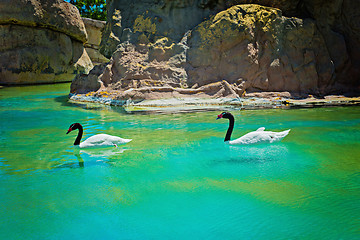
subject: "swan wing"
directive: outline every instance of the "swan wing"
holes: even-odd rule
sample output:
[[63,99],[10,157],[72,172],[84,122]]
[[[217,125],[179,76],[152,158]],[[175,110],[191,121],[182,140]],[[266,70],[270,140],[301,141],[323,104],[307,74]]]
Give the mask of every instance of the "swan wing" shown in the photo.
[[265,127],[261,127],[256,130],[257,131],[264,131],[265,129]]
[[92,136],[85,140],[84,142],[80,143],[80,148],[96,147],[100,147],[113,146],[118,145],[125,144],[131,141],[133,139],[124,139],[119,137],[106,134],[99,134]]
[[280,141],[291,131],[289,130],[291,129],[280,132],[262,131],[264,130],[259,131],[255,131],[248,133],[241,137],[237,139],[230,141],[228,141],[228,144],[235,145],[245,145],[261,143],[271,143],[275,142]]
[[248,133],[237,139],[230,141],[229,140],[229,144],[234,145],[245,145],[254,144],[262,142],[266,142],[264,141],[268,140],[268,136],[265,131],[254,131],[249,133]]

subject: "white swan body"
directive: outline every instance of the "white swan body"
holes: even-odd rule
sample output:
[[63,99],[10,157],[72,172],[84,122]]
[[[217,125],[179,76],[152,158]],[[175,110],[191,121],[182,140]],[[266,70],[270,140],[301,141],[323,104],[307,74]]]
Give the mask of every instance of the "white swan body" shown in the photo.
[[224,142],[230,145],[245,145],[263,143],[271,143],[280,141],[286,136],[287,136],[290,131],[290,129],[280,132],[264,131],[265,129],[263,126],[255,131],[246,134],[239,138],[234,140],[226,141]]
[[66,134],[70,133],[72,131],[77,129],[79,130],[78,135],[74,143],[75,146],[79,146],[79,148],[85,148],[102,147],[113,146],[117,147],[118,145],[125,144],[133,140],[131,139],[124,139],[119,137],[106,134],[98,134],[90,137],[84,141],[80,143],[83,133],[83,128],[81,124],[79,123],[75,123],[70,125],[69,129]]
[[229,126],[225,137],[224,142],[231,145],[245,145],[263,143],[271,143],[280,141],[286,136],[287,136],[290,131],[290,129],[280,132],[265,131],[265,128],[263,127],[258,128],[257,130],[246,134],[243,136],[237,139],[233,140],[230,139],[234,126],[234,122],[235,122],[234,118],[232,114],[228,112],[224,112],[218,116],[217,120],[218,119],[225,118],[229,119]]
[[100,147],[115,146],[125,144],[131,141],[133,139],[126,139],[119,137],[106,134],[98,134],[88,138],[84,141],[79,144],[79,147],[82,148]]

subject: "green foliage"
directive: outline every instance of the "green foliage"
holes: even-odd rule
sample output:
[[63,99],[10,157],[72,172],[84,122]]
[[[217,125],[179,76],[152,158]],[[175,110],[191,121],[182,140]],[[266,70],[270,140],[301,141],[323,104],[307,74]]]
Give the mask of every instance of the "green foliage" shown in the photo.
[[106,20],[106,0],[67,0],[65,1],[69,2],[74,5],[78,8],[81,15],[83,17],[100,20]]

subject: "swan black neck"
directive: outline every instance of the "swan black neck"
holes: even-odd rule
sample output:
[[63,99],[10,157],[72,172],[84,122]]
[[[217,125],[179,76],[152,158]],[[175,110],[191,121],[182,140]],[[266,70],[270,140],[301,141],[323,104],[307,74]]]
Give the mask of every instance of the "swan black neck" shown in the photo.
[[77,129],[79,130],[78,133],[77,137],[74,143],[74,145],[79,145],[80,143],[81,137],[82,139],[83,131],[83,127],[79,124],[78,123]]
[[229,126],[225,137],[224,142],[229,141],[230,141],[230,138],[233,130],[234,124],[234,119],[233,115],[229,114],[225,117],[223,118],[228,118],[229,120]]

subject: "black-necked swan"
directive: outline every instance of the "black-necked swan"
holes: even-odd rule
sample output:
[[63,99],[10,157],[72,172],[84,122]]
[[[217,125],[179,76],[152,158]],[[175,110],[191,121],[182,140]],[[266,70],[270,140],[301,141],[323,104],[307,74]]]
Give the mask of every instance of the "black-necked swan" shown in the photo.
[[133,139],[124,139],[119,137],[106,134],[98,134],[90,137],[84,141],[80,143],[83,133],[83,128],[81,124],[79,123],[75,123],[71,124],[66,134],[67,134],[74,130],[79,129],[78,134],[76,139],[74,143],[75,146],[79,146],[80,148],[99,147],[113,146],[117,147],[117,145],[125,144],[131,141]]
[[229,126],[225,137],[224,142],[229,144],[232,145],[246,145],[260,143],[271,143],[281,141],[284,137],[288,135],[290,129],[280,132],[264,131],[265,129],[264,127],[260,127],[255,131],[248,133],[241,137],[237,139],[231,141],[230,139],[233,129],[235,120],[232,114],[228,112],[224,112],[220,114],[219,114],[217,118],[218,119],[225,118],[229,119]]

